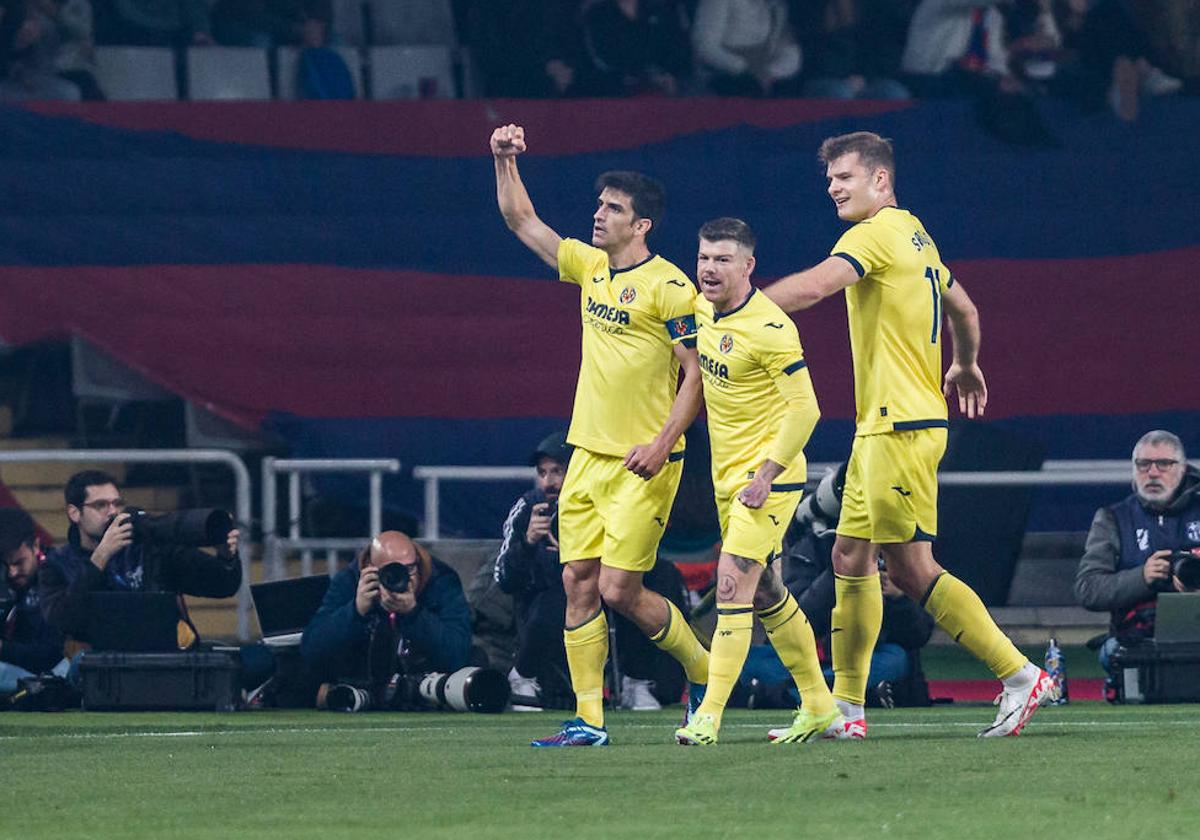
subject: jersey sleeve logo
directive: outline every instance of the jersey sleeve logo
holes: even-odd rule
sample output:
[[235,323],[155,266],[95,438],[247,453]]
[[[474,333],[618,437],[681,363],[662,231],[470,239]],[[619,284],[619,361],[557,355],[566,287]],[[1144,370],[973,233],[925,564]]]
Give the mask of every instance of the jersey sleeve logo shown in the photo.
[[697,331],[694,315],[690,314],[668,320],[665,324],[667,331],[671,341],[679,340],[694,335]]
[[628,305],[634,302],[637,296],[637,292],[635,288],[631,286],[626,286],[621,292],[619,298],[620,303],[624,305]]
[[724,334],[720,340],[718,349],[723,354],[728,354],[733,349],[734,343],[732,336],[728,334]]

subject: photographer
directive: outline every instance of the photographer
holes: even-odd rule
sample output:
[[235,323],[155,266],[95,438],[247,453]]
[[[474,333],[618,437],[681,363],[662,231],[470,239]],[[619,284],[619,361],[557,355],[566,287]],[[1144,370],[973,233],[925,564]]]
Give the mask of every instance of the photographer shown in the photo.
[[471,641],[470,612],[459,577],[454,570],[400,532],[386,531],[374,538],[357,561],[334,576],[320,608],[304,630],[300,654],[315,677],[324,682],[342,679],[365,680],[374,688],[380,687],[400,666],[410,675],[427,671],[452,672],[467,666]]
[[[1146,433],[1133,449],[1132,482],[1134,492],[1118,503],[1097,510],[1086,539],[1085,551],[1077,571],[1074,590],[1078,602],[1087,609],[1111,612],[1109,635],[1100,648],[1100,662],[1108,672],[1110,657],[1119,645],[1135,643],[1153,636],[1158,592],[1193,591],[1199,557],[1183,553],[1200,547],[1200,472],[1188,465],[1182,441],[1170,432],[1158,430]],[[1193,568],[1180,569],[1180,560]]]
[[12,508],[0,509],[0,561],[4,563],[6,581],[11,594],[11,600],[0,613],[0,694],[10,694],[17,689],[20,678],[49,672],[63,660],[63,636],[46,623],[39,609],[38,592],[38,576],[41,563],[41,552],[32,518],[23,510]]
[[[165,592],[215,598],[229,597],[237,593],[243,577],[238,551],[239,531],[230,529],[215,556],[197,548],[151,540],[136,540],[135,526],[113,478],[100,471],[83,471],[70,477],[63,491],[69,520],[68,543],[49,552],[40,575],[41,610],[47,621],[65,635],[81,642],[87,642],[88,615],[87,594],[100,591]],[[180,597],[180,649],[193,647],[199,640]]]

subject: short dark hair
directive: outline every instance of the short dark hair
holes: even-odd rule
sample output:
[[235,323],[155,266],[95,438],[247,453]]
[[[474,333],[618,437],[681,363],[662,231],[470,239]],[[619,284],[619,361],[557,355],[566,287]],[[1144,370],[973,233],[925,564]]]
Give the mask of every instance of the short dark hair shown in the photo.
[[757,245],[757,237],[749,225],[743,220],[730,217],[723,217],[707,221],[699,230],[699,238],[710,242],[733,241],[744,247],[752,253]]
[[10,554],[23,545],[32,546],[36,539],[36,528],[32,518],[25,510],[18,508],[0,508],[0,562],[6,561]]
[[99,470],[86,470],[74,474],[68,480],[64,489],[64,496],[67,504],[77,507],[82,507],[87,497],[87,487],[110,484],[117,485],[116,481],[111,475]]
[[879,168],[887,169],[894,184],[895,178],[894,152],[891,141],[873,132],[861,131],[824,139],[818,154],[820,162],[827,164],[847,154],[857,153],[862,164],[871,172]]
[[624,193],[630,196],[634,216],[638,219],[647,219],[651,221],[651,227],[647,237],[656,232],[661,224],[665,209],[665,187],[655,179],[634,171],[606,171],[596,179],[595,190],[598,194],[608,187]]

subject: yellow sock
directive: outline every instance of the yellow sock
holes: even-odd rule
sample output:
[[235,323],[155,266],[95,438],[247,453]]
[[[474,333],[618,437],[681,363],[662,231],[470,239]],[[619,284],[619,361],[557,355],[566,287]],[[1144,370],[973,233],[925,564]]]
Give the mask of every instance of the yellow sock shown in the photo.
[[672,656],[683,666],[688,682],[706,684],[709,679],[709,652],[704,648],[679,610],[670,600],[663,598],[668,608],[668,617],[665,626],[650,639],[655,645]]
[[833,692],[835,697],[856,705],[863,705],[871,657],[882,623],[882,597],[878,574],[861,577],[835,575],[836,605],[831,616],[831,655],[835,677]]
[[814,633],[808,620],[792,595],[789,593],[775,605],[757,613],[779,658],[791,674],[800,693],[804,707],[818,715],[826,714],[834,708],[834,699],[826,683],[819,661]]
[[1028,660],[999,629],[976,593],[967,585],[947,572],[942,572],[934,582],[921,604],[944,631],[985,664],[999,679],[1005,679],[1020,670]]
[[589,724],[597,727],[604,726],[603,695],[604,667],[608,654],[608,625],[602,608],[595,616],[577,627],[564,630],[564,642],[573,691],[576,697],[577,716]]
[[714,633],[709,659],[707,689],[698,712],[714,715],[719,722],[728,699],[745,663],[750,644],[754,617],[752,604],[727,603],[718,606],[716,629]]

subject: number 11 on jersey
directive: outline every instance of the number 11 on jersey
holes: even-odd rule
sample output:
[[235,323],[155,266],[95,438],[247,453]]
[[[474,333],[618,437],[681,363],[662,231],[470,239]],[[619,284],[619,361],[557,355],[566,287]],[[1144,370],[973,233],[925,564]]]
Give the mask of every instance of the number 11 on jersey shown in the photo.
[[931,335],[931,343],[937,344],[940,328],[940,270],[930,267],[926,267],[925,276],[931,284],[932,304],[933,313]]

